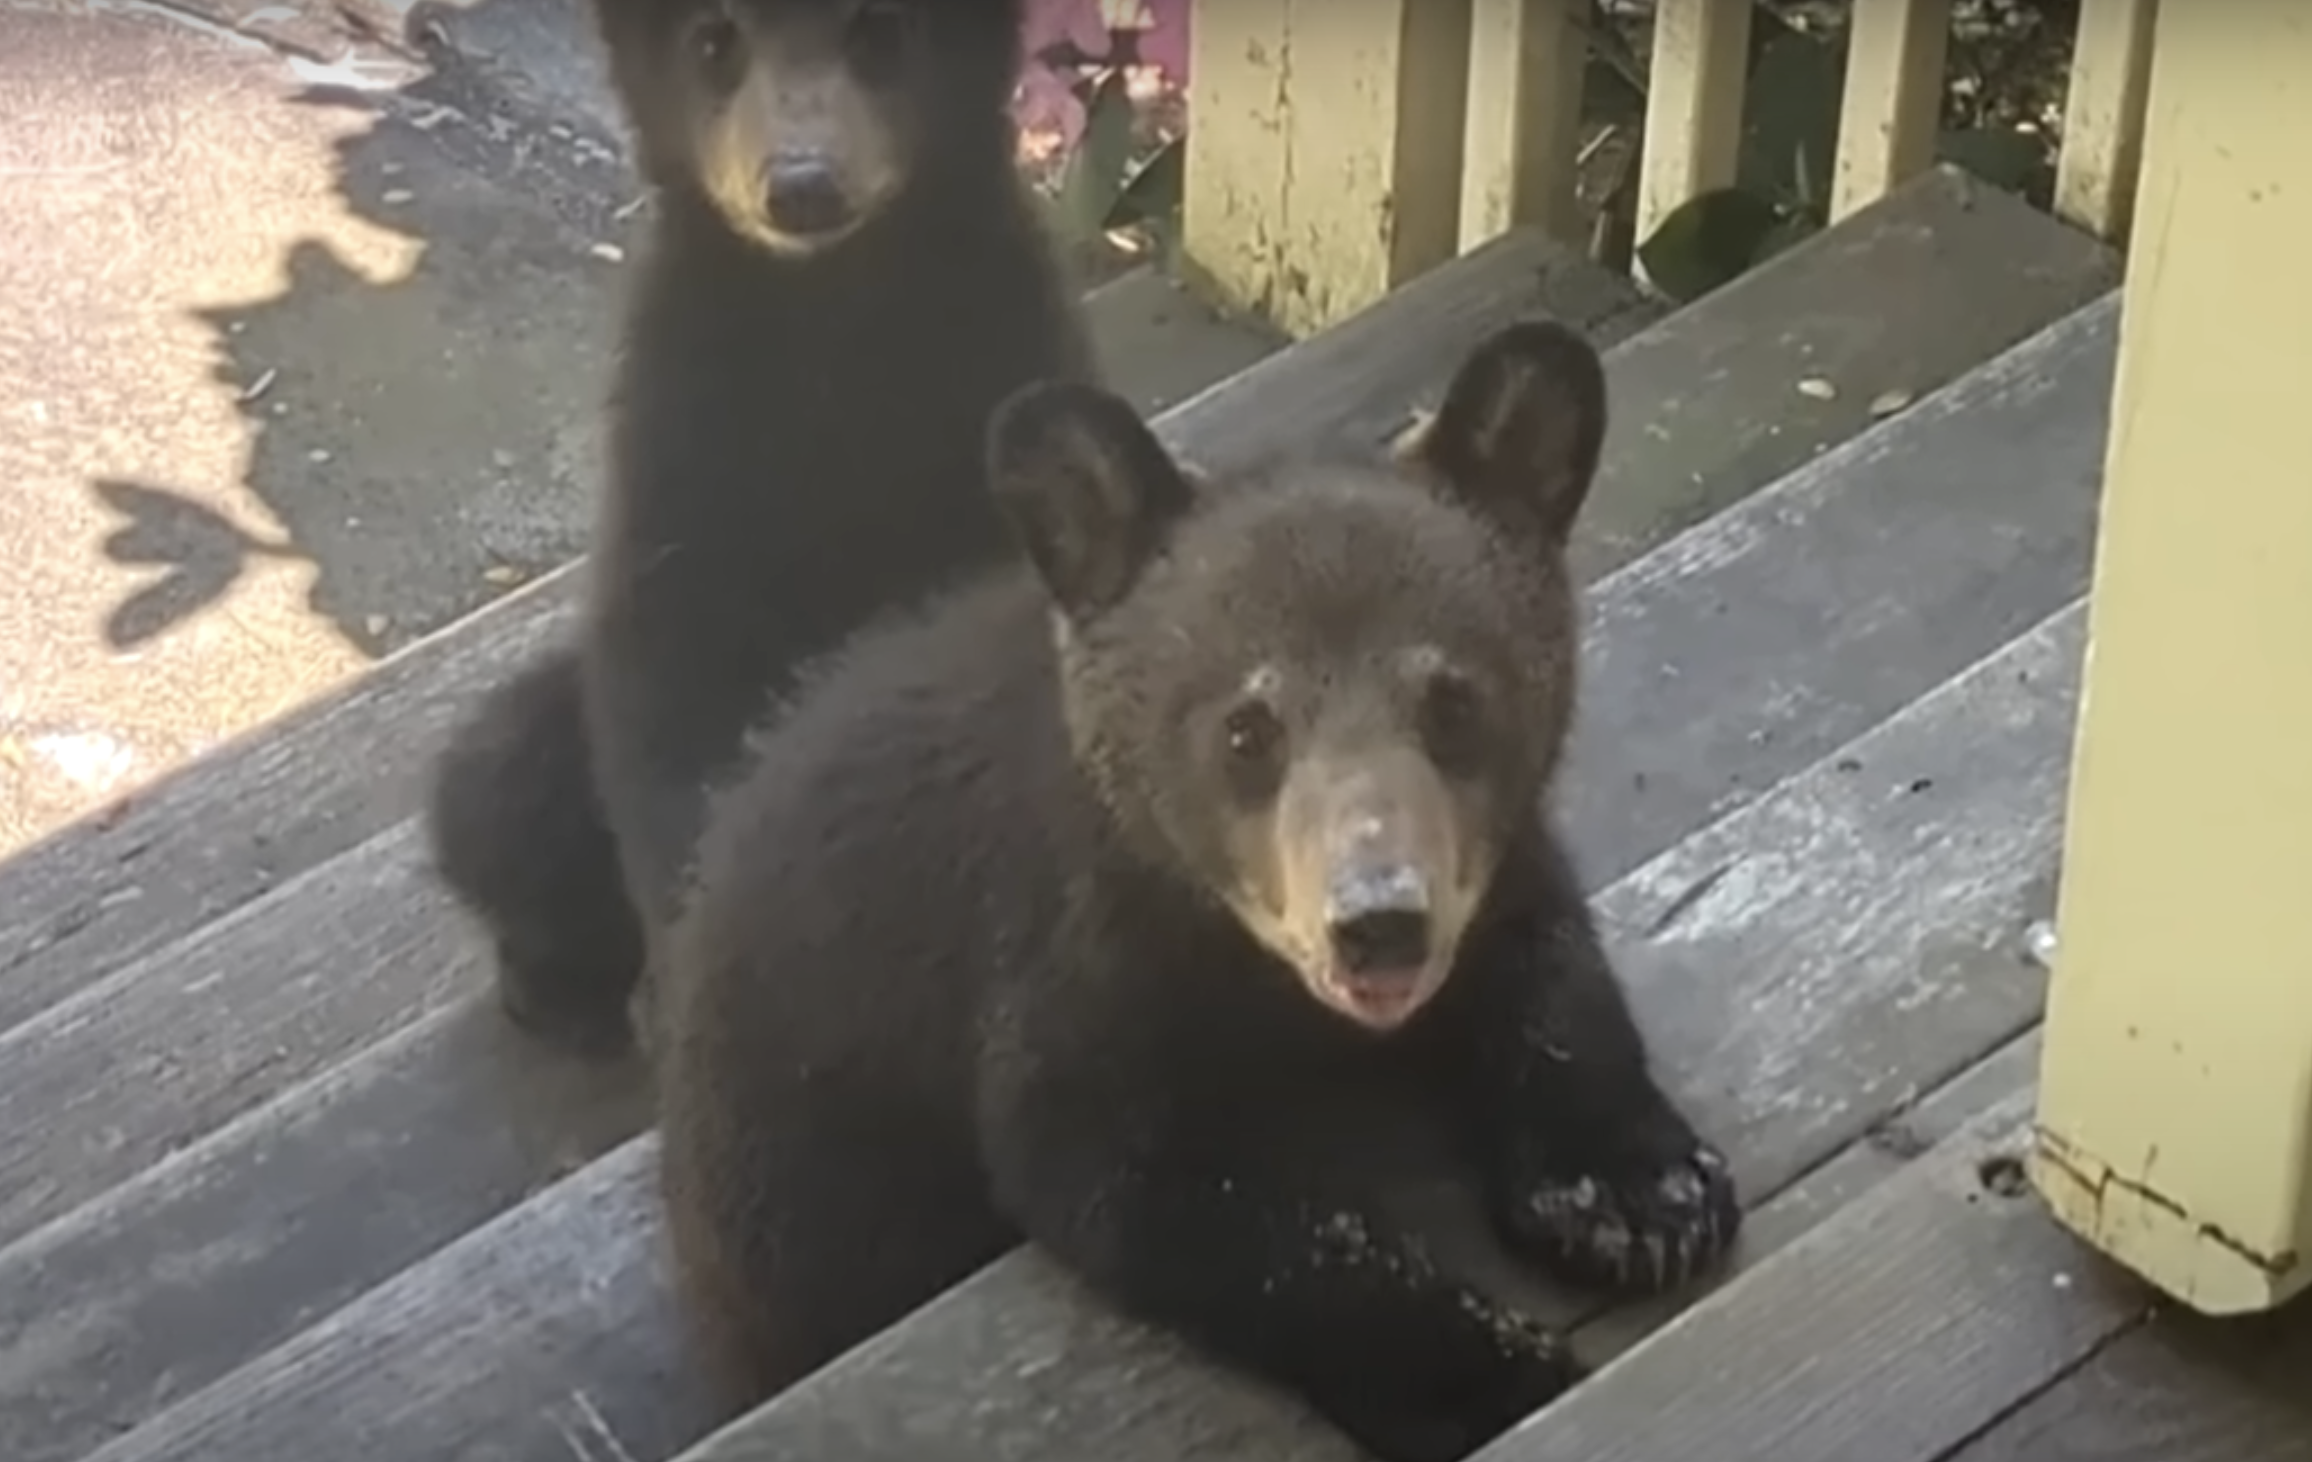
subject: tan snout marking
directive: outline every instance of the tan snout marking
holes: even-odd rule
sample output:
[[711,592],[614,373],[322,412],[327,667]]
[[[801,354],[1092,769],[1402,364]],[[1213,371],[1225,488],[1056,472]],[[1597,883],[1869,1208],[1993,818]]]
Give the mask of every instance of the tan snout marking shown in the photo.
[[[1296,972],[1307,991],[1325,1006],[1367,1028],[1384,1031],[1402,1026],[1442,989],[1477,901],[1477,888],[1458,831],[1454,800],[1433,767],[1411,752],[1391,752],[1376,757],[1319,761],[1295,769],[1281,791],[1270,827],[1273,877],[1264,881],[1274,900],[1245,900],[1237,910],[1249,931]],[[1357,968],[1344,956],[1339,920],[1358,911],[1426,915],[1426,939],[1412,961]]]
[[[821,252],[847,239],[896,195],[903,181],[902,161],[888,120],[837,59],[774,68],[758,59],[723,107],[705,122],[700,142],[700,176],[707,192],[736,232],[778,255],[799,258]],[[780,151],[813,154],[824,159],[849,206],[847,221],[837,228],[802,236],[784,231],[773,222],[766,207],[766,166]]]

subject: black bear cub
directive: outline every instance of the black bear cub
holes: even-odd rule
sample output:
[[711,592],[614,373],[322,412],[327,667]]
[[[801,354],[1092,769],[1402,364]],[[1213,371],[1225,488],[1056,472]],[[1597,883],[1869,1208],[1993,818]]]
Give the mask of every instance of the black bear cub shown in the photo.
[[1009,104],[1019,60],[1020,0],[594,0],[597,22],[659,211],[628,310],[581,643],[553,650],[487,697],[442,758],[428,811],[437,867],[496,937],[501,995],[516,1020],[588,1048],[620,1047],[647,937],[674,908],[711,784],[763,706],[786,691],[798,666],[874,616],[1013,551],[982,481],[986,423],[1005,395],[1033,380],[1091,375],[1073,300],[1017,171]]
[[1193,483],[1124,402],[1086,385],[1046,384],[1016,396],[991,428],[991,485],[1030,562],[858,638],[799,699],[715,808],[693,903],[670,935],[661,994],[663,1177],[685,1298],[736,1404],[776,1391],[1027,1236],[1125,1309],[1289,1386],[1384,1458],[1454,1459],[1557,1395],[1578,1373],[1559,1340],[1465,1282],[1387,1201],[1410,1156],[1436,1156],[1484,1198],[1505,1243],[1573,1279],[1647,1288],[1679,1282],[1723,1252],[1740,1220],[1727,1168],[1650,1077],[1644,1048],[1542,806],[1574,704],[1578,624],[1563,549],[1594,472],[1605,420],[1604,377],[1591,347],[1557,325],[1517,324],[1462,364],[1434,420],[1388,464],[1286,459],[1239,480]]

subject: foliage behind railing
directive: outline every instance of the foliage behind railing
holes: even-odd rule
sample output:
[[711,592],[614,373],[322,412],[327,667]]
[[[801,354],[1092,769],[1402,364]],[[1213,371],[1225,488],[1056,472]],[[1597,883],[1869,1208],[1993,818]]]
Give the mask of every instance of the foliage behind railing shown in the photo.
[[[1881,77],[1912,63],[1886,41],[1909,18],[1940,31],[1923,85],[1935,93],[1934,134],[1920,149],[2109,233],[2124,214],[2125,182],[2109,175],[2131,170],[2135,117],[2107,115],[2140,108],[2140,43],[2146,7],[2137,0],[1961,0],[1922,7],[1893,0],[1754,0],[1736,77],[1696,78],[1684,57],[1664,62],[1655,26],[1671,8],[1692,15],[1696,0],[1568,0],[1588,54],[1578,149],[1568,159],[1591,254],[1614,268],[1639,267],[1664,294],[1687,300],[1743,272],[1830,222],[1851,74],[1849,48],[1859,5],[1870,6]],[[1189,31],[1198,0],[1031,0],[1018,109],[1028,162],[1046,184],[1062,231],[1083,242],[1126,229],[1160,250],[1173,240],[1182,193],[1184,91],[1189,91]],[[1730,176],[1674,194],[1667,210],[1640,202],[1648,143],[1667,153],[1680,139],[1648,135],[1648,106],[1657,85],[1673,94],[1714,85],[1737,93],[1741,128]],[[2074,156],[2063,154],[2068,122],[2084,115],[2091,133]]]
[[[1652,283],[1675,299],[1689,299],[1713,289],[1830,223],[1855,20],[1852,4],[1760,3],[1751,7],[1746,63],[1741,83],[1742,131],[1732,180],[1697,194],[1657,221],[1633,252]],[[1929,148],[1933,160],[1957,164],[2044,207],[2053,203],[2069,71],[2080,8],[2076,0],[1960,0],[1949,11]],[[1652,78],[1615,70],[1642,90]],[[1591,10],[1602,24],[1601,4]]]
[[1023,160],[1049,191],[1062,234],[1086,242],[1117,230],[1140,228],[1167,243],[1180,205],[1182,155],[1181,97],[1187,83],[1190,0],[1029,0],[1024,47],[1026,58],[1014,111],[1022,131]]

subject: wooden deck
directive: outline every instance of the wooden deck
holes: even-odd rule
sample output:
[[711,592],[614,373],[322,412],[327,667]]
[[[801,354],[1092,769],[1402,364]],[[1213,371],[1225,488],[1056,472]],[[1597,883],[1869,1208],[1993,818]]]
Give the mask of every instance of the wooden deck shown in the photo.
[[2057,1227],[2022,1180],[2033,1099],[2017,1090],[1743,1282],[1696,1306],[1561,1404],[1481,1452],[1476,1462],[1648,1462],[1689,1457],[1738,1462],[2293,1462],[2312,1455],[2312,1309],[2299,1306],[2242,1321],[2214,1322],[2163,1302]]
[[[1587,691],[1561,812],[1664,1073],[1733,1155],[1753,1214],[1736,1266],[1698,1293],[1617,1309],[1499,1264],[1499,1281],[1574,1328],[1583,1353],[1612,1367],[1484,1453],[1485,1458],[1871,1462],[2135,1457],[2225,1462],[2312,1456],[2312,1421],[2280,1380],[2312,1359],[2312,1320],[2216,1334],[2164,1316],[2047,1221],[2012,1175],[2045,983],[2031,931],[2052,912],[2119,312],[2109,249],[1955,173],[1933,172],[1701,303],[1669,317],[1535,235],[1511,234],[1164,414],[1159,428],[1188,457],[1211,464],[1313,436],[1379,445],[1434,393],[1461,350],[1508,318],[1547,312],[1606,340],[1617,421],[1577,554],[1588,586]],[[667,1301],[636,1075],[555,1062],[504,1031],[486,997],[484,952],[419,866],[413,778],[459,703],[564,621],[572,583],[564,573],[409,651],[360,683],[0,867],[0,1456],[19,1462],[308,1462],[648,1462],[821,1457],[849,1462],[1165,1462],[1193,1456],[1349,1462],[1349,1445],[1289,1400],[1110,1315],[1034,1253],[1016,1252],[762,1409],[713,1433]],[[1476,1253],[1483,1227],[1444,1189],[1413,1196]]]

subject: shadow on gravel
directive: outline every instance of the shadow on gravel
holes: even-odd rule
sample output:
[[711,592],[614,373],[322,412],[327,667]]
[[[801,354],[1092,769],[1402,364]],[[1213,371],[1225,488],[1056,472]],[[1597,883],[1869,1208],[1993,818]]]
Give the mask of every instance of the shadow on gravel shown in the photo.
[[[287,246],[278,293],[243,303],[179,305],[211,327],[215,381],[228,391],[246,426],[245,491],[263,510],[254,515],[168,478],[98,477],[88,487],[116,525],[101,550],[137,580],[105,617],[102,634],[115,650],[139,647],[212,606],[267,559],[310,564],[309,606],[371,658],[442,626],[583,550],[599,409],[617,306],[620,209],[634,190],[609,138],[539,116],[516,116],[450,52],[422,41],[439,28],[421,13],[407,42],[307,9],[290,35],[259,42],[191,22],[116,22],[105,44],[81,48],[80,64],[131,71],[148,88],[201,90],[211,107],[221,90],[254,118],[249,144],[331,157],[339,206],[355,219],[408,241],[406,267],[385,272],[309,235]],[[540,0],[486,0],[457,19],[467,26],[500,6],[536,21]],[[196,175],[186,185],[210,184],[220,231],[238,228],[229,187]]]

